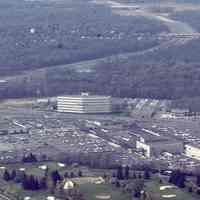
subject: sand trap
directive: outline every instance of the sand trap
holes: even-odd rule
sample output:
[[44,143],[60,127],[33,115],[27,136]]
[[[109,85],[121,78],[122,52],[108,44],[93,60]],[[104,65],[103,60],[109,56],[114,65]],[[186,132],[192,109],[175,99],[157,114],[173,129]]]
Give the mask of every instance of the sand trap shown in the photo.
[[24,197],[24,200],[31,200],[31,197],[27,196],[28,197]]
[[65,167],[65,164],[61,163],[57,163],[58,166],[61,167]]
[[53,196],[49,196],[45,199],[50,200],[55,200],[55,197]]
[[98,179],[93,183],[97,184],[101,184],[105,183],[105,181],[102,177],[98,177]]
[[162,191],[167,189],[176,188],[176,186],[168,185],[164,186],[160,186],[160,190]]
[[98,194],[100,195],[96,195],[96,199],[106,200],[111,199],[111,195],[109,194]]
[[163,198],[173,198],[177,196],[174,194],[170,194],[172,195],[162,195]]
[[46,165],[42,165],[38,167],[39,169],[46,170],[47,168],[47,166]]

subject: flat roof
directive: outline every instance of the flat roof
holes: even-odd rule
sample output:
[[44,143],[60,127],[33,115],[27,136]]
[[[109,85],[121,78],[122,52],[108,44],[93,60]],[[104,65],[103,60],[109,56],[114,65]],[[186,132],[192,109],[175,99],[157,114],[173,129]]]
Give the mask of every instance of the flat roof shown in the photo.
[[137,133],[138,136],[144,138],[146,144],[157,143],[165,143],[176,142],[179,141],[173,138],[163,136],[159,136],[153,135],[149,133],[142,130],[138,130]]
[[69,98],[111,98],[111,96],[107,96],[95,95],[62,95],[64,96],[59,96],[56,98],[66,98],[64,97]]
[[200,143],[195,142],[197,143],[194,142],[192,143],[186,143],[186,145],[196,148],[199,148],[200,150]]
[[144,134],[140,134],[140,137],[144,138],[145,142],[149,143],[154,142],[156,142],[169,141],[170,139],[166,137],[161,136],[157,136],[146,133],[142,133]]

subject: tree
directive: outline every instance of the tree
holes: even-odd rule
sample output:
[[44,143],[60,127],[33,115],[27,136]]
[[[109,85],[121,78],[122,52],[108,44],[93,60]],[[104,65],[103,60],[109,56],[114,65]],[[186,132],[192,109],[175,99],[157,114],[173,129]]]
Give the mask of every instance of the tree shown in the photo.
[[132,178],[135,179],[137,178],[135,171],[134,170]]
[[196,177],[196,182],[197,186],[199,186],[200,188],[200,175],[199,173]]
[[138,175],[138,179],[142,179],[142,176],[140,172]]
[[62,49],[64,47],[62,43],[58,43],[57,46],[58,49]]
[[141,194],[141,192],[135,189],[134,188],[133,195],[135,198],[140,198]]
[[25,190],[30,190],[35,191],[40,189],[40,184],[37,177],[34,177],[34,175],[31,175],[29,176],[25,174],[22,181],[22,186],[24,189]]
[[106,179],[108,177],[106,173],[104,173],[103,178]]
[[121,188],[119,187],[121,186],[119,181],[116,181],[115,185],[117,188]]
[[176,185],[180,176],[180,172],[181,174],[180,170],[174,170],[171,174],[169,178],[169,183],[172,183]]
[[45,174],[44,172],[45,177],[47,177],[49,172],[49,167],[47,166],[45,170]]
[[23,189],[25,190],[29,189],[29,183],[27,175],[24,173],[24,176],[20,177],[23,179],[21,180]]
[[3,178],[6,182],[7,181],[11,180],[11,177],[9,171],[7,169],[4,171]]
[[16,177],[16,171],[13,169],[10,176],[11,180],[14,180]]
[[123,175],[123,171],[122,166],[119,166],[117,170],[117,175],[116,175],[118,180],[123,180],[124,179]]
[[188,190],[189,193],[192,193],[193,191],[192,187],[189,187]]
[[145,169],[144,174],[144,179],[150,179],[150,171],[147,169]]
[[185,174],[179,170],[176,170],[172,172],[170,178],[169,177],[169,182],[172,183],[181,188],[184,188],[185,186]]
[[30,177],[28,177],[28,189],[31,190],[35,190],[36,186],[35,185],[35,179],[33,175],[30,175]]
[[38,178],[35,177],[34,180],[34,185],[33,190],[39,190],[40,188],[40,187],[39,183]]
[[128,165],[125,167],[125,179],[129,179],[129,171],[130,169]]
[[83,177],[81,176],[83,175],[81,170],[79,170],[78,175],[79,177]]
[[144,185],[144,181],[139,179],[136,179],[133,183],[132,187],[133,195],[134,197],[139,198],[140,198],[141,194],[142,189],[143,191]]
[[116,173],[114,171],[112,174],[112,177],[116,178],[114,177],[116,177]]
[[65,172],[64,176],[65,178],[69,178],[69,176],[68,172]]
[[47,189],[47,178],[46,177],[42,177],[39,182],[39,188],[44,190]]
[[57,182],[62,180],[62,179],[58,171],[56,170],[52,172],[51,175],[51,176],[54,186],[56,186]]
[[177,184],[176,185],[180,188],[184,188],[185,186],[185,174],[181,173],[177,181]]
[[70,177],[73,178],[75,177],[74,172],[70,172]]
[[29,162],[37,162],[37,159],[35,155],[31,153],[28,155],[24,155],[22,159],[22,162],[26,162],[24,163]]

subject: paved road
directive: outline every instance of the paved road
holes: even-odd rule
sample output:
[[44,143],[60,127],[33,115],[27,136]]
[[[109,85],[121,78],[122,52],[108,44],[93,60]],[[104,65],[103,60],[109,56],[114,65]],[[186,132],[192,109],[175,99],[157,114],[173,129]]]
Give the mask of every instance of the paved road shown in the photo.
[[[69,68],[74,69],[78,71],[79,72],[88,72],[93,71],[93,68],[98,64],[102,62],[111,62],[112,60],[116,60],[117,57],[120,60],[125,60],[125,61],[130,59],[130,57],[139,56],[143,55],[147,53],[150,53],[158,51],[161,49],[167,49],[179,45],[177,46],[182,45],[194,39],[196,37],[180,38],[176,37],[172,37],[167,41],[161,43],[161,44],[151,48],[141,51],[137,52],[125,53],[112,56],[86,61],[70,64],[55,66],[50,67],[56,69]],[[195,30],[190,26],[186,23],[178,21],[173,20],[166,16],[160,15],[150,12],[148,12],[145,8],[145,11],[142,9],[136,12],[133,8],[133,10],[127,14],[130,15],[137,15],[146,17],[152,19],[158,20],[162,23],[167,25],[170,30],[172,34],[181,34],[190,35],[195,34],[198,32]],[[44,68],[32,71],[25,71],[21,73],[23,75],[20,75],[12,77],[4,77],[4,81],[8,81],[17,78],[22,78],[25,76],[37,75],[40,74],[45,78],[45,71],[51,68],[47,67],[45,68]],[[128,3],[116,3],[115,1],[101,0],[95,0],[95,3],[107,5],[108,6],[115,10],[117,6],[118,10],[120,6],[123,7],[128,5]],[[122,14],[127,12],[122,10]]]
[[14,200],[14,198],[11,199],[6,196],[2,194],[0,194],[0,200]]
[[[198,32],[194,29],[194,28],[187,24],[187,23],[175,20],[170,19],[170,17],[155,13],[150,9],[148,9],[148,6],[147,4],[140,5],[132,3],[122,3],[116,2],[113,0],[94,0],[93,2],[97,4],[101,4],[109,6],[114,12],[120,14],[120,15],[131,16],[142,16],[147,18],[152,19],[158,20],[164,24],[168,27],[171,33],[180,34],[194,34]],[[128,10],[126,9],[124,11],[124,8],[129,8]],[[136,7],[140,8],[141,9],[136,9]],[[149,5],[151,8],[152,6],[153,5]]]

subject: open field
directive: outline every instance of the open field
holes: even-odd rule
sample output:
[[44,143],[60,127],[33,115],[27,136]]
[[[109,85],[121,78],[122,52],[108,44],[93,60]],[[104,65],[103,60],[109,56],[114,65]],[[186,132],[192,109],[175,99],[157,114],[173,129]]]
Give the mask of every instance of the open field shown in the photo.
[[[130,200],[132,194],[125,192],[123,192],[123,188],[116,188],[115,185],[112,185],[106,182],[107,183],[98,184],[92,183],[89,181],[96,178],[95,170],[91,170],[86,167],[79,167],[79,168],[68,166],[62,167],[64,168],[59,167],[57,163],[49,162],[45,163],[31,164],[5,165],[8,170],[24,168],[27,174],[33,174],[37,177],[40,177],[44,170],[37,168],[41,165],[47,165],[49,168],[49,174],[54,170],[58,170],[60,174],[64,175],[64,172],[68,172],[72,171],[76,174],[79,169],[81,169],[83,173],[83,177],[75,178],[69,178],[78,185],[76,186],[86,199],[92,200],[96,200],[100,199],[99,196],[104,196],[111,197],[105,199],[116,200]],[[167,197],[172,200],[197,200],[198,196],[193,193],[189,193],[186,191],[178,188],[173,185],[171,185],[167,182],[159,183],[158,178],[152,176],[151,180],[144,180],[145,187],[144,188],[148,195],[155,199],[165,200],[167,196],[173,195],[174,197]],[[3,190],[10,194],[14,194],[19,197],[24,197],[29,196],[33,200],[44,200],[48,196],[52,196],[49,190],[40,190],[35,192],[33,191],[27,191],[22,188],[20,183],[14,183],[13,181],[7,182],[0,180],[1,191]],[[0,176],[2,176],[3,169],[0,169]],[[98,170],[103,175],[104,171]],[[59,193],[55,192],[55,197]],[[135,200],[138,198],[133,198]]]
[[[197,200],[199,198],[196,194],[196,196],[182,190],[166,182],[167,183],[159,184],[157,180],[153,181],[150,181],[145,183],[148,192],[158,195],[158,196],[160,200],[164,200],[167,198],[162,195],[164,195],[168,196],[169,195],[175,195],[175,197],[168,198],[168,199],[175,200]],[[163,190],[161,190],[159,189],[166,186],[169,186],[173,188],[167,188]]]
[[107,184],[99,185],[89,184],[85,184],[80,186],[80,190],[85,194],[86,199],[93,200],[98,200],[98,198],[96,196],[104,194],[110,195],[111,196],[110,200],[129,200],[131,195],[127,194],[123,194],[120,190],[118,190],[112,186],[111,186]]
[[[47,162],[49,163],[31,164],[26,164],[10,165],[4,166],[9,170],[14,169],[18,170],[19,169],[24,168],[26,173],[28,174],[32,174],[37,177],[41,177],[44,176],[44,170],[37,168],[41,165],[45,165],[48,166],[49,170],[49,174],[54,170],[58,170],[61,175],[63,176],[65,172],[71,173],[69,172],[72,171],[76,174],[80,168],[85,176],[87,172],[88,181],[85,181],[87,177],[73,178],[71,180],[76,183],[78,184],[78,188],[85,198],[91,200],[95,200],[99,199],[95,196],[106,194],[111,196],[110,200],[127,200],[131,199],[129,194],[125,194],[118,190],[113,186],[107,183],[105,184],[100,184],[90,183],[90,179],[95,179],[95,174],[87,168],[85,167],[76,168],[69,166],[63,167],[59,167],[57,163]],[[53,196],[51,195],[49,190],[46,191],[42,190],[34,192],[35,191],[27,191],[22,188],[20,183],[8,182],[7,182],[0,180],[1,191],[2,190],[3,190],[10,194],[14,194],[15,196],[24,197],[29,196],[33,200],[43,200],[48,196]],[[1,168],[0,175],[2,178],[2,172],[3,170]],[[79,182],[83,179],[84,180],[80,185]]]

